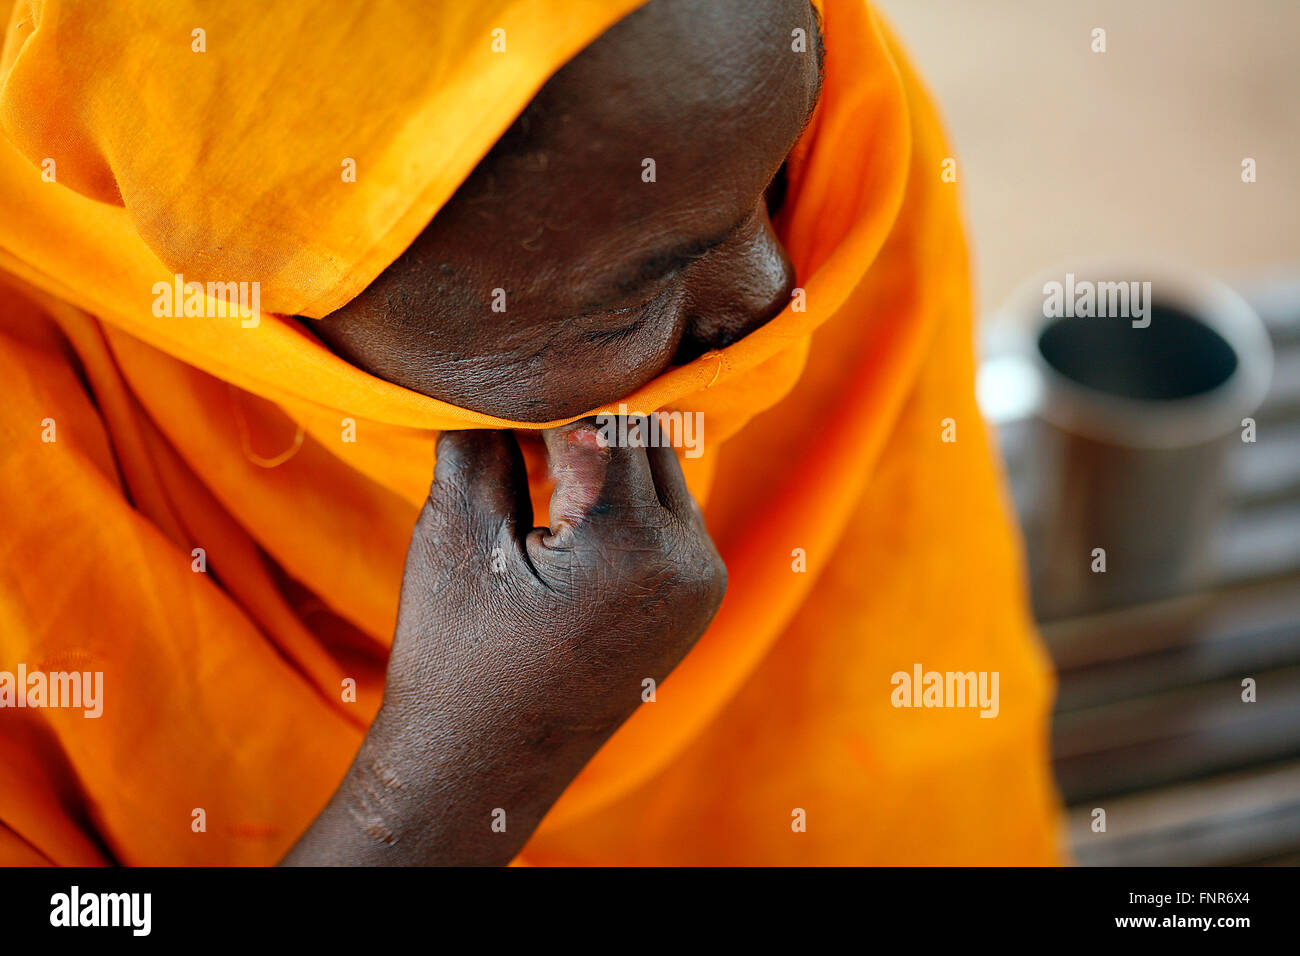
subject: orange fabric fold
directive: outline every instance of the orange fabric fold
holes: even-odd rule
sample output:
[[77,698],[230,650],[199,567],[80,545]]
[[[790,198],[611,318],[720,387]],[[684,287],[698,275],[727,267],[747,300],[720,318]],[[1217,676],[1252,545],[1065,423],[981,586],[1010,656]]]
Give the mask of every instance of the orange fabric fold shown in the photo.
[[[323,315],[351,299],[404,250],[551,74],[640,0],[495,0],[481,3],[359,4],[351,18],[329,4],[151,0],[124,8],[70,0],[14,3],[0,67],[0,342],[2,503],[12,527],[0,540],[0,670],[70,667],[104,673],[103,717],[55,709],[0,709],[0,862],[267,864],[280,858],[334,791],[379,703],[408,537],[431,476],[435,435],[442,428],[540,428],[460,409],[372,377],[328,352],[289,315]],[[1053,680],[1027,614],[1019,552],[989,442],[974,402],[969,274],[956,186],[939,178],[948,149],[926,95],[876,13],[860,0],[821,0],[828,54],[822,103],[790,160],[788,201],[777,224],[807,300],[729,348],[668,371],[620,402],[704,414],[705,455],[682,461],[730,573],[724,607],[698,646],[571,785],[521,856],[528,863],[1051,863],[1060,860],[1045,731]],[[896,709],[891,674],[925,669],[1000,673],[1000,713],[987,721],[968,709]],[[186,280],[260,282],[261,314],[197,319],[154,314],[155,284]],[[549,488],[539,473],[531,490],[543,517]],[[944,420],[955,421],[958,441],[941,441]]]

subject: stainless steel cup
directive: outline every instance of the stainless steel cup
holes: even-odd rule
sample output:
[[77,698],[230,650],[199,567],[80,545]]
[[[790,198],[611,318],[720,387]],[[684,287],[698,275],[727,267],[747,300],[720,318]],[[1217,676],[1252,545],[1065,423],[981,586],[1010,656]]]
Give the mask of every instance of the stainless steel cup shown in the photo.
[[[1034,475],[1034,519],[1027,531],[1035,607],[1040,620],[1068,616],[1184,593],[1204,585],[1212,566],[1212,541],[1223,503],[1225,454],[1232,443],[1242,441],[1248,419],[1265,395],[1272,372],[1272,348],[1263,322],[1240,296],[1220,282],[1179,269],[1124,261],[1094,261],[1044,273],[1013,298],[1010,308],[1022,332],[1016,349],[1032,376],[1038,395],[1028,444]],[[1117,284],[1135,282],[1125,315]],[[1075,293],[1074,308],[1063,309],[1058,287]],[[1091,309],[1083,292],[1095,290]]]

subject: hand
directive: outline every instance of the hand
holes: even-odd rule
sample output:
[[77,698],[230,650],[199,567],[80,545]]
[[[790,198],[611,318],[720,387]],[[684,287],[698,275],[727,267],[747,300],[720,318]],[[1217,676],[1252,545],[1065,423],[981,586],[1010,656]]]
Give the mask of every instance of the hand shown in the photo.
[[[551,503],[551,529],[534,529],[523,461],[513,434],[500,431],[447,432],[440,437],[433,485],[410,542],[383,706],[340,792],[286,862],[505,863],[515,855],[552,803],[602,744],[640,704],[644,678],[662,681],[702,634],[721,602],[727,575],[670,448],[604,448],[593,423],[584,421],[543,433],[556,486]],[[504,811],[505,832],[493,831],[494,811]]]

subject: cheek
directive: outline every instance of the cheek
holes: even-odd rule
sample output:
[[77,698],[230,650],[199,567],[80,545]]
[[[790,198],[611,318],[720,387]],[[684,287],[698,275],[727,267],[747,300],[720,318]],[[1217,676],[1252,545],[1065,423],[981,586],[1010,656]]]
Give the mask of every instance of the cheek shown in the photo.
[[515,408],[519,414],[491,413],[532,422],[565,419],[620,400],[670,367],[684,328],[685,290],[676,284],[640,312],[587,320],[556,320],[557,331],[543,349],[517,348],[515,359],[500,353],[490,380],[479,378],[473,391],[474,407],[486,411],[488,406]]
[[554,346],[541,353],[515,361],[502,354],[480,356],[426,370],[418,383],[410,383],[410,387],[460,407],[511,420],[538,423],[570,418],[624,397],[658,373],[660,362],[648,360],[632,342],[599,346]]
[[674,286],[638,315],[620,317],[627,324],[610,334],[602,333],[594,341],[588,336],[580,336],[565,352],[564,358],[568,373],[574,377],[575,385],[589,399],[585,407],[590,408],[618,400],[650,381],[670,367],[686,326],[686,292],[683,283],[674,282]]
[[618,401],[648,382],[667,368],[675,351],[675,339],[659,342],[646,342],[635,336],[621,341],[553,348],[524,374],[517,374],[512,381],[499,381],[496,388],[486,390],[479,397],[481,403],[498,401],[507,392],[514,393],[530,414],[519,420],[544,421],[566,418]]
[[527,305],[496,323],[467,320],[466,315],[482,315],[481,304],[459,312],[445,308],[448,296],[392,295],[377,287],[314,327],[324,340],[344,358],[382,378],[457,406],[502,418],[532,423],[568,418],[623,398],[668,368],[682,336],[685,292],[676,280],[666,293],[636,313],[597,315],[585,319],[551,318],[542,323],[527,319]]

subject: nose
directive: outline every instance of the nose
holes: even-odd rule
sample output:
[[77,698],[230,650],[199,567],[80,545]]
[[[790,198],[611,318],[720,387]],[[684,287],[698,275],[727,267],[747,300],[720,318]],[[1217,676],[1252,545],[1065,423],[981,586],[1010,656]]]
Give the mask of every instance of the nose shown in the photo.
[[765,206],[728,240],[694,263],[688,282],[688,320],[675,359],[678,364],[683,364],[708,351],[724,348],[765,324],[780,313],[788,303],[795,284],[794,268],[774,231]]

